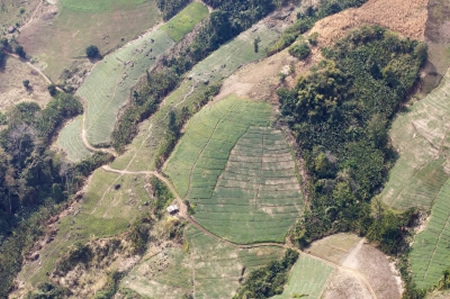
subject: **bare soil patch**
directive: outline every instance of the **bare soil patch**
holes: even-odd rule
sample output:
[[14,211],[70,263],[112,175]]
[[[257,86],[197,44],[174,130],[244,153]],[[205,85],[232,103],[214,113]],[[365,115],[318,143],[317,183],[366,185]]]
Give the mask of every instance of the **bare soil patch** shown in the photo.
[[[38,103],[42,108],[50,101],[51,97],[48,92],[47,88],[48,84],[44,78],[37,72],[25,63],[14,57],[8,56],[5,65],[0,71],[0,91],[1,97],[0,106],[0,110],[4,111],[10,107],[22,101],[33,101]],[[25,80],[30,80],[30,86],[28,89],[24,87],[23,82]]]

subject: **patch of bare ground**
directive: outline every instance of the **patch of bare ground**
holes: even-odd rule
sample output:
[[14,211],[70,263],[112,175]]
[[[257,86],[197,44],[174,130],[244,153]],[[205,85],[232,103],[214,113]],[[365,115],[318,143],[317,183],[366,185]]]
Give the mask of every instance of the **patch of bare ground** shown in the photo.
[[[50,101],[51,97],[49,94],[47,89],[48,85],[47,81],[35,70],[33,69],[26,63],[12,56],[8,56],[5,63],[0,70],[0,91],[1,97],[0,106],[0,110],[3,111],[16,104],[23,101],[32,101],[38,103],[42,108]],[[28,88],[24,88],[23,80],[29,80],[30,84]]]
[[348,272],[340,269],[336,269],[331,275],[327,283],[327,285],[321,297],[325,299],[374,299],[365,285],[361,284],[357,279]]
[[[312,244],[312,246],[307,251],[314,255],[360,273],[369,283],[378,298],[400,298],[403,291],[401,279],[393,263],[389,261],[388,257],[379,250],[369,244],[363,239],[355,235],[345,233],[341,233],[327,237]],[[324,298],[371,298],[365,287],[355,282],[351,282],[349,278],[340,271],[335,271],[332,275],[324,293]]]

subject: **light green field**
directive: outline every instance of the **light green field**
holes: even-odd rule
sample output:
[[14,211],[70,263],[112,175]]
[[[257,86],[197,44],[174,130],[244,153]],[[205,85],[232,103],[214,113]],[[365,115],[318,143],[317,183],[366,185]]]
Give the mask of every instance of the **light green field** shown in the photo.
[[57,5],[44,3],[48,8],[54,6],[53,10],[58,10],[58,14],[53,15],[47,12],[45,21],[38,19],[29,26],[23,29],[18,37],[19,43],[23,45],[27,53],[31,55],[38,65],[53,81],[57,81],[65,69],[69,69],[82,62],[86,62],[85,53],[86,47],[92,44],[97,45],[103,55],[125,44],[151,28],[161,20],[160,14],[153,0],[148,1],[142,0],[106,0],[96,1],[84,0],[80,1],[74,0],[60,0]]
[[[78,241],[86,243],[91,238],[96,238],[112,236],[124,232],[139,214],[149,210],[149,206],[143,204],[151,200],[144,186],[149,182],[144,176],[130,175],[123,176],[119,174],[109,173],[100,169],[94,172],[83,200],[75,204],[67,216],[61,218],[57,226],[58,232],[54,241],[46,245],[40,252],[42,266],[38,261],[25,265],[19,275],[20,279],[34,286],[47,278],[45,272],[52,272],[56,261],[67,251],[68,247]],[[115,191],[116,184],[120,184],[120,188]]]
[[193,294],[195,298],[231,298],[239,286],[239,279],[257,268],[266,265],[272,261],[280,259],[284,251],[281,247],[264,247],[249,249],[239,249],[221,242],[205,234],[192,226],[188,226],[185,231],[185,238],[189,245],[189,254],[180,248],[169,248],[144,261],[134,268],[127,277],[122,280],[121,287],[132,289],[140,294],[154,298],[181,298],[185,294]]
[[205,194],[211,195],[218,178],[224,169],[230,153],[237,141],[247,130],[251,126],[268,126],[272,111],[269,104],[241,100],[233,95],[223,100],[204,108],[191,119],[183,136],[168,161],[164,171],[167,173],[182,197],[186,196],[192,200],[199,196],[197,190],[201,188]]
[[450,122],[448,116],[450,112],[450,70],[444,78],[440,86],[422,100],[416,103],[400,114],[393,123],[390,134],[394,147],[399,151],[399,158],[390,172],[388,181],[381,195],[382,200],[391,207],[402,209],[413,207],[421,207],[429,210],[440,189],[448,177],[450,166],[447,158],[450,147]]
[[301,255],[291,271],[288,282],[282,294],[271,298],[277,299],[300,298],[312,298],[319,299],[326,285],[328,279],[333,270],[332,267],[322,262],[307,256]]
[[161,26],[161,30],[165,31],[171,38],[177,42],[181,40],[188,33],[195,27],[195,25],[205,18],[209,12],[207,7],[203,3],[199,2],[194,2],[181,11],[175,16],[167,23]]
[[413,280],[417,285],[418,288],[428,288],[433,286],[443,275],[443,271],[450,267],[450,180],[446,181],[438,195],[431,211],[431,218],[425,230],[417,235],[413,244],[410,258]]
[[[57,146],[60,148],[65,149],[65,152],[69,161],[76,162],[90,156],[91,152],[85,147],[82,141],[80,133],[82,129],[82,116],[79,116],[66,126],[61,132],[57,141]],[[78,134],[75,133],[78,132]]]
[[202,176],[198,179],[194,178],[195,173],[214,172],[217,161],[212,157],[218,157],[217,152],[222,146],[207,148],[202,154],[208,158],[199,159],[196,167],[201,171],[193,171],[193,178],[188,198],[195,204],[195,219],[212,233],[239,244],[269,241],[283,242],[287,232],[303,212],[303,201],[295,171],[295,163],[289,148],[282,133],[270,128],[250,127],[243,136],[239,139],[229,157],[225,170],[220,176],[216,184],[209,186],[209,178]]
[[257,53],[254,52],[253,43],[254,38],[260,37],[260,49],[264,49],[280,35],[275,29],[270,30],[264,23],[259,23],[241,34],[232,41],[221,47],[195,66],[188,76],[192,80],[185,80],[178,89],[171,93],[165,100],[161,108],[149,119],[143,122],[137,136],[129,146],[127,152],[116,159],[113,163],[113,167],[119,169],[127,169],[133,171],[153,170],[155,167],[155,161],[158,153],[164,141],[164,136],[167,130],[168,124],[168,114],[171,109],[179,111],[186,107],[190,109],[202,100],[202,94],[206,87],[203,83],[205,80],[209,80],[210,84],[216,83],[230,75],[241,66],[247,63],[263,58],[266,54],[262,50]]

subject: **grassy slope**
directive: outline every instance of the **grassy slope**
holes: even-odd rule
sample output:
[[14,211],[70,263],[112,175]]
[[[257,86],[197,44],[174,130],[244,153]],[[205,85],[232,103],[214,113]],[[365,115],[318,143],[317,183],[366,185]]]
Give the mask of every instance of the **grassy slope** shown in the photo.
[[168,114],[171,109],[181,110],[184,106],[191,108],[201,101],[201,94],[206,87],[201,82],[209,80],[211,84],[216,83],[230,75],[241,66],[264,57],[264,51],[254,52],[253,43],[254,38],[261,37],[260,49],[264,49],[280,35],[277,31],[271,30],[261,22],[241,34],[232,41],[223,46],[195,66],[188,76],[192,78],[191,80],[185,80],[180,87],[167,97],[161,109],[150,118],[142,123],[139,134],[130,145],[126,153],[115,160],[112,166],[119,169],[127,169],[133,171],[138,171],[154,169],[156,155],[163,143],[164,137],[168,124]]
[[[195,219],[213,233],[237,243],[249,243],[267,241],[283,242],[286,233],[299,217],[303,211],[303,200],[295,173],[295,166],[290,149],[286,142],[283,134],[270,128],[258,128],[250,127],[244,135],[239,139],[229,157],[225,171],[221,174],[212,195],[210,190],[203,189],[203,179],[199,182],[193,181],[190,197],[196,206]],[[215,155],[215,151],[205,151],[204,156]],[[208,171],[211,167],[206,166],[204,171]],[[200,189],[194,189],[200,184]],[[201,166],[200,159],[197,167]]]
[[[132,175],[122,176],[118,174],[108,173],[100,169],[94,173],[90,182],[85,195],[82,201],[75,204],[67,216],[61,218],[60,222],[57,226],[58,232],[54,241],[50,243],[39,252],[41,257],[38,261],[25,265],[19,275],[19,279],[34,286],[39,283],[47,279],[46,272],[53,272],[56,260],[66,252],[68,247],[78,241],[82,242],[86,242],[92,237],[98,238],[120,234],[128,229],[128,225],[133,222],[136,217],[148,208],[142,204],[150,199],[144,187],[147,182],[144,176],[136,176]],[[113,189],[116,184],[120,184],[121,188],[118,190]]]
[[283,253],[283,249],[275,247],[265,247],[243,250],[222,243],[198,230],[192,226],[188,226],[185,231],[185,237],[189,247],[189,254],[180,248],[169,248],[153,256],[136,267],[122,282],[121,287],[131,289],[141,294],[155,298],[179,298],[194,291],[195,298],[231,298],[238,286],[244,266],[247,273],[274,260],[279,259]]
[[208,14],[208,9],[203,3],[199,2],[195,2],[188,6],[180,12],[167,23],[161,26],[161,30],[165,31],[171,38],[177,42],[183,39],[184,36],[191,31],[195,25],[205,18]]
[[90,156],[91,152],[85,147],[82,141],[80,133],[82,129],[82,116],[79,116],[71,122],[61,131],[58,139],[57,140],[57,146],[60,148],[65,149],[65,152],[69,161],[76,162]]
[[425,230],[417,235],[413,244],[410,259],[414,282],[416,283],[418,288],[428,288],[434,285],[443,275],[443,271],[450,267],[450,180],[448,180],[441,189],[438,195],[431,211],[431,218]]
[[301,255],[291,271],[288,282],[282,294],[272,297],[275,299],[285,299],[292,298],[296,295],[302,295],[307,298],[314,298],[319,299],[326,285],[328,278],[333,270],[331,266],[307,256]]
[[[267,126],[270,120],[271,108],[268,104],[244,101],[236,97],[232,96],[226,99],[204,108],[190,120],[185,133],[169,159],[164,170],[168,175],[182,196],[199,196],[195,191],[200,191],[211,194],[219,176],[224,169],[231,150],[237,141],[246,131],[251,126]],[[191,190],[195,194],[190,194]]]
[[450,138],[448,131],[450,127],[448,116],[450,109],[450,70],[439,87],[422,100],[416,103],[400,114],[394,122],[390,133],[394,147],[399,151],[399,158],[390,172],[389,179],[381,195],[383,201],[390,206],[399,209],[406,209],[414,206],[430,209],[440,189],[447,179],[450,168],[446,157],[449,152]]
[[51,27],[47,22],[41,21],[36,22],[31,26],[22,32],[18,39],[20,43],[25,44],[25,50],[38,61],[40,66],[53,80],[57,80],[65,68],[70,68],[72,64],[85,55],[85,48],[91,44],[97,45],[102,53],[106,53],[118,47],[135,38],[139,34],[147,30],[159,22],[161,18],[154,1],[133,0],[129,1],[119,0],[103,1],[89,1],[66,0],[58,2],[59,13],[51,20]]

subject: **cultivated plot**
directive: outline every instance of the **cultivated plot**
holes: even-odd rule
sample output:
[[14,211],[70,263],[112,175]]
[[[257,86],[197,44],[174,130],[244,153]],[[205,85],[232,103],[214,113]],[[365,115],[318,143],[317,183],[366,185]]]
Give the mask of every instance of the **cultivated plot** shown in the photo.
[[425,230],[417,235],[414,242],[410,256],[413,279],[418,288],[428,288],[434,285],[443,275],[443,271],[450,267],[450,180],[448,180],[441,189],[432,208],[429,222]]
[[[224,45],[202,61],[198,63],[188,75],[191,80],[185,80],[178,89],[173,92],[166,98],[158,111],[149,119],[143,122],[140,127],[139,133],[128,148],[126,153],[118,158],[113,162],[112,166],[119,169],[127,169],[132,171],[153,170],[155,166],[157,155],[164,142],[164,136],[167,131],[169,118],[168,114],[171,110],[180,111],[184,108],[188,108],[192,111],[199,102],[204,100],[203,93],[207,87],[204,82],[208,81],[209,84],[214,84],[229,76],[239,68],[247,63],[263,58],[265,55],[264,49],[278,37],[279,33],[274,26],[270,28],[262,21],[246,31],[242,33],[232,41]],[[254,39],[259,38],[259,52],[254,52]]]
[[217,159],[220,146],[216,148],[212,146],[204,151],[193,172],[191,187],[187,197],[195,204],[195,219],[207,229],[224,238],[237,243],[251,243],[267,241],[283,242],[287,231],[303,213],[303,200],[296,175],[295,164],[292,154],[283,134],[268,127],[250,127],[234,146],[226,165],[216,184],[210,185],[209,179],[201,174],[216,172],[215,166],[223,161]]
[[83,143],[81,136],[81,132],[83,124],[83,116],[79,116],[68,124],[66,126],[60,133],[59,137],[57,140],[57,146],[60,148],[65,149],[66,156],[69,161],[73,162],[77,162],[91,155],[91,152],[87,149]]
[[319,299],[326,285],[328,279],[334,268],[318,260],[301,254],[298,260],[291,271],[288,282],[282,294],[273,297],[274,299],[303,298],[301,297]]
[[[204,108],[191,119],[184,134],[169,160],[164,171],[168,174],[181,196],[191,198],[200,196],[199,192],[204,192],[205,196],[210,196],[216,184],[218,177],[224,169],[230,153],[237,141],[247,130],[251,126],[269,126],[272,110],[269,104],[241,100],[233,95],[226,99]],[[191,190],[195,193],[190,194]]]
[[282,257],[284,249],[277,247],[264,247],[248,249],[240,249],[224,243],[205,234],[193,226],[188,226],[185,231],[185,238],[189,248],[188,253],[180,248],[169,248],[155,255],[138,265],[122,282],[121,287],[132,289],[140,294],[154,298],[181,298],[186,294],[193,294],[195,298],[231,298],[239,286],[239,281],[253,270],[269,263]]
[[448,117],[450,110],[450,70],[444,78],[440,86],[420,101],[415,103],[404,112],[400,113],[397,119],[393,122],[390,134],[394,147],[399,151],[399,158],[390,172],[388,181],[381,195],[382,200],[391,207],[402,209],[413,207],[419,207],[430,209],[440,189],[446,180],[450,169],[446,157],[449,153],[450,145],[450,121]]

